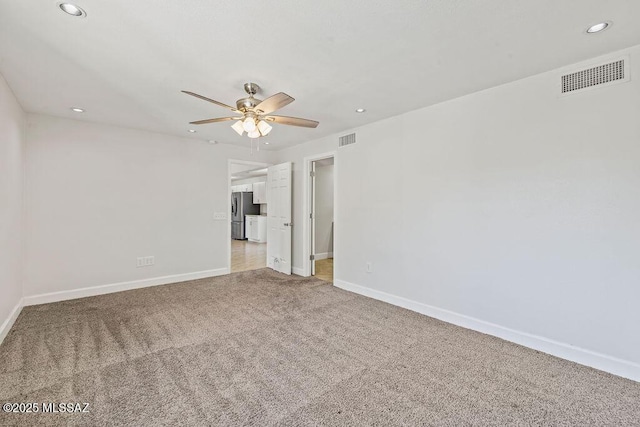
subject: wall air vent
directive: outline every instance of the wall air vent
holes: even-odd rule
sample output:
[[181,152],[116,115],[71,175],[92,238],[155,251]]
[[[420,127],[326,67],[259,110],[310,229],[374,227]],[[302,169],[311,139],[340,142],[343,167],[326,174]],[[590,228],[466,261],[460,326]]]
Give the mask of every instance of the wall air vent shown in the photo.
[[339,137],[339,147],[342,147],[347,145],[354,144],[356,141],[356,135],[357,134],[353,133],[351,134]]
[[598,87],[609,84],[618,83],[629,81],[629,73],[627,67],[627,60],[621,59],[619,60],[568,74],[562,75],[561,80],[561,94],[568,94],[575,93],[589,88]]

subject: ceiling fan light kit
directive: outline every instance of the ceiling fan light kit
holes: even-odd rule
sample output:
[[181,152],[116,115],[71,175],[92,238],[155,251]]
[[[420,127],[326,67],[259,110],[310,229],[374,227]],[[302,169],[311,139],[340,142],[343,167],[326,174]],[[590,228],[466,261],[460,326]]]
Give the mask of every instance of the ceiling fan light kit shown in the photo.
[[234,130],[241,136],[242,136],[244,132],[243,123],[241,120],[239,120],[236,122],[231,126],[233,130]]
[[246,117],[243,122],[243,129],[248,133],[249,133],[253,132],[256,128],[255,117]]
[[264,121],[260,120],[262,121],[259,121],[257,126],[262,136],[266,136],[272,129],[272,126],[271,126]]
[[241,116],[233,117],[224,117],[208,119],[191,122],[189,123],[197,125],[227,121],[236,120],[231,128],[241,136],[246,132],[249,138],[254,139],[265,136],[271,132],[272,127],[268,122],[286,125],[311,128],[316,128],[320,122],[312,120],[292,117],[272,115],[271,113],[293,102],[295,99],[282,92],[274,95],[264,100],[257,99],[253,96],[259,91],[260,87],[254,83],[247,83],[243,86],[248,97],[237,100],[235,108],[228,105],[189,91],[181,91],[184,93],[215,104],[228,109],[235,113],[241,114]]

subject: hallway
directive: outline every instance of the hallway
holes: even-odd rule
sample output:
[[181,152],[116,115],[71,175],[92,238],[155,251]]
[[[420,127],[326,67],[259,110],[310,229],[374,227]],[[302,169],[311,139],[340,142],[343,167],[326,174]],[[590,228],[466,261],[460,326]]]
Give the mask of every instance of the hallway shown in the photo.
[[328,282],[333,283],[333,258],[326,258],[328,259],[317,260],[316,263],[315,277]]
[[258,269],[266,267],[266,255],[267,247],[266,243],[254,243],[247,240],[236,240],[232,239],[231,248],[231,273]]

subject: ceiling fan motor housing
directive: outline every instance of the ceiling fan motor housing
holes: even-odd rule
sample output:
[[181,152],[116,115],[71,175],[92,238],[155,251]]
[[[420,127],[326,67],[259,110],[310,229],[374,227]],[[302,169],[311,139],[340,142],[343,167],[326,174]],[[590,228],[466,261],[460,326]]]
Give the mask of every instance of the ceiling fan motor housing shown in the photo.
[[248,98],[244,98],[237,100],[236,105],[238,110],[245,112],[246,111],[252,109],[259,104],[262,100],[256,98],[250,97],[246,97]]
[[240,99],[236,103],[237,109],[245,113],[247,110],[251,110],[262,101],[253,97],[261,88],[255,83],[249,82],[244,84],[244,88],[249,97]]

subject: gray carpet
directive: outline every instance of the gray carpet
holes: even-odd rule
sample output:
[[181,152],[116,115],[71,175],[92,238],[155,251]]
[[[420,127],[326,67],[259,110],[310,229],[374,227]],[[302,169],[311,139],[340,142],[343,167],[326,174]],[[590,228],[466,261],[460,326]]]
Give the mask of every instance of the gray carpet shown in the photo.
[[89,413],[65,414],[0,414],[0,425],[174,425],[382,425],[576,425],[640,425],[640,384],[335,288],[323,281],[283,275],[264,269],[219,277],[25,308],[0,348],[0,402],[89,402]]

